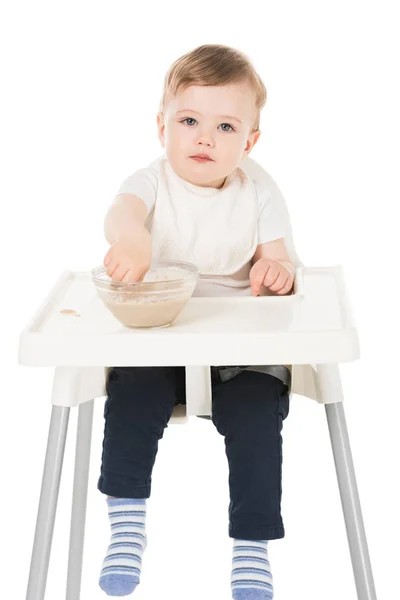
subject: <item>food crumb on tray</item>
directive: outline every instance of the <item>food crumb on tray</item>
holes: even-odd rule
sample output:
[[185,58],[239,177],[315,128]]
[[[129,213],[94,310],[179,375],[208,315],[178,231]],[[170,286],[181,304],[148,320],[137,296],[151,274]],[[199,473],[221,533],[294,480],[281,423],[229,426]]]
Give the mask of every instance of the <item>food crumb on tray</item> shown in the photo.
[[80,317],[80,315],[76,310],[72,309],[64,309],[60,310],[60,313],[64,315],[68,315],[78,317]]

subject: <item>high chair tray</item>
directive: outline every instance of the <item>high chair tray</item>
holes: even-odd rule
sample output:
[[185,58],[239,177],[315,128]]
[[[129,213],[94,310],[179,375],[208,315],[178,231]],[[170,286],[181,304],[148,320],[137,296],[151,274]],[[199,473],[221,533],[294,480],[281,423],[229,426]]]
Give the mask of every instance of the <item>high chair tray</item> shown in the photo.
[[123,327],[101,302],[88,272],[64,272],[29,325],[20,335],[19,364],[42,366],[106,366],[241,365],[310,364],[347,362],[359,358],[358,338],[346,293],[342,266],[297,269],[294,294],[287,296],[239,297],[192,297],[172,326],[163,329],[139,330]]

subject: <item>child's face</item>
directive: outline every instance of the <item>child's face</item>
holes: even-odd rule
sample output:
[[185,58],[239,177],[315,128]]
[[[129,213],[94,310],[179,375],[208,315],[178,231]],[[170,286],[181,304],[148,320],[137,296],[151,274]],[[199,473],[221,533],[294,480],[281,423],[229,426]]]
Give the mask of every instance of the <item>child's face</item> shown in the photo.
[[[167,157],[173,169],[179,176],[192,183],[203,186],[220,187],[227,176],[239,165],[241,161],[250,151],[261,134],[253,129],[256,117],[256,109],[254,92],[248,84],[244,82],[219,86],[203,86],[193,85],[167,100],[163,114],[159,113],[157,119],[160,142],[166,151]],[[200,154],[207,155],[209,159],[194,158]]]

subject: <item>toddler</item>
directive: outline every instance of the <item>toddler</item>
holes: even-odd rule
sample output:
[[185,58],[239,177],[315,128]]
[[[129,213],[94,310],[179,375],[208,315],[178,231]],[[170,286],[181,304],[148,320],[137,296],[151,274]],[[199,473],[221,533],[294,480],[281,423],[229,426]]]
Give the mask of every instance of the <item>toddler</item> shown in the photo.
[[[140,281],[153,261],[168,259],[195,263],[201,274],[194,295],[232,295],[289,294],[292,290],[295,272],[283,240],[291,225],[277,201],[278,189],[271,178],[271,186],[246,173],[246,159],[260,136],[259,124],[260,112],[266,101],[265,86],[247,57],[235,49],[218,45],[204,45],[179,58],[168,71],[157,121],[159,139],[166,154],[148,166],[137,171],[123,182],[105,220],[105,235],[111,246],[104,259],[107,274],[115,281]],[[234,600],[269,600],[273,598],[273,584],[268,555],[268,541],[285,537],[281,511],[282,423],[289,411],[290,370],[287,365],[263,366],[212,366],[212,422],[224,438],[229,470],[229,535],[233,540],[231,587]],[[142,558],[146,545],[146,499],[150,497],[152,472],[160,440],[176,403],[185,403],[185,367],[113,367],[108,377],[102,461],[98,489],[106,495],[111,526],[111,540],[100,575],[100,586],[110,596],[122,596],[132,593],[140,581]]]

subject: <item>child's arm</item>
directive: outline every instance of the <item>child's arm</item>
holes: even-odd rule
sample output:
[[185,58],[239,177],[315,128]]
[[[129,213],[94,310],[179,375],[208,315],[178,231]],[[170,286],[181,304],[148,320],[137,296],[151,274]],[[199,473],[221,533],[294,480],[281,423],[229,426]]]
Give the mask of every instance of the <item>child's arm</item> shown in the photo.
[[250,272],[250,283],[255,297],[259,294],[262,284],[280,295],[284,295],[289,294],[292,290],[296,268],[291,262],[283,238],[261,244],[257,248],[253,258],[253,266]]
[[122,237],[132,237],[132,232],[139,227],[144,227],[145,220],[147,216],[147,208],[144,202],[138,197],[131,194],[121,194],[115,198],[106,216],[104,223],[104,230],[105,236],[110,245]]
[[111,246],[104,259],[107,275],[115,281],[140,281],[150,267],[151,261],[151,236],[145,226],[145,222],[148,211],[146,204],[138,197],[132,194],[121,194],[116,197],[105,218],[104,227],[105,237]]

